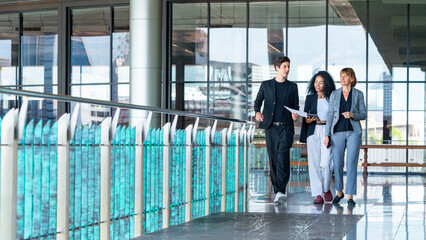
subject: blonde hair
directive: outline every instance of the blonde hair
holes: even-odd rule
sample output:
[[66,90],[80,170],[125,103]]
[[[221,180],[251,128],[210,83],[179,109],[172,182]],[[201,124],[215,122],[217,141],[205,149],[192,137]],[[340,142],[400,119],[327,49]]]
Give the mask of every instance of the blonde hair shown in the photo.
[[355,87],[356,83],[357,85],[357,80],[354,70],[351,68],[343,68],[340,72],[340,73],[344,73],[346,74],[354,80],[351,83],[351,87]]

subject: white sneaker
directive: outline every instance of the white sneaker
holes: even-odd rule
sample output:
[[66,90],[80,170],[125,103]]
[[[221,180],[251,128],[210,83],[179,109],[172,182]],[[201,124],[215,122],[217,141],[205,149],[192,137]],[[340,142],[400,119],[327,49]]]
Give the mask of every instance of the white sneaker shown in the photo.
[[283,193],[279,192],[277,193],[278,199],[278,201],[285,202],[287,199],[287,195]]
[[277,193],[276,195],[275,193],[274,204],[279,204],[279,194]]

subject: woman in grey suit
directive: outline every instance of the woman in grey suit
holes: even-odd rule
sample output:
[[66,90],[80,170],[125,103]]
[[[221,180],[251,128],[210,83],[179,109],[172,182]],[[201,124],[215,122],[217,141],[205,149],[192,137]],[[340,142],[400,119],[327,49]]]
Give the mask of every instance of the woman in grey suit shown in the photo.
[[345,147],[347,150],[346,160],[347,170],[346,194],[348,195],[348,206],[352,207],[356,205],[352,195],[356,195],[357,179],[357,165],[361,143],[362,131],[360,121],[365,120],[367,116],[363,93],[359,90],[354,88],[357,82],[355,71],[351,68],[343,68],[340,73],[340,82],[342,87],[332,92],[330,99],[325,132],[324,144],[328,147],[330,140],[333,147],[332,151],[334,164],[335,186],[337,193],[333,201],[335,205],[344,197],[343,188],[343,177],[344,157]]

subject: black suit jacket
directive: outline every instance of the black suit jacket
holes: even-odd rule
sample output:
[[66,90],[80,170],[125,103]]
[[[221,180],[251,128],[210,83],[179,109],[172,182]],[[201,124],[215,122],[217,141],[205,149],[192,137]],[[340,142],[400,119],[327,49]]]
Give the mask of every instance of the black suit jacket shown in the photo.
[[[300,142],[305,143],[306,143],[307,138],[313,134],[315,130],[316,125],[314,120],[311,124],[307,124],[305,118],[303,118],[301,131],[300,136]],[[304,111],[305,112],[313,114],[317,114],[317,101],[318,97],[316,93],[314,95],[310,95],[306,96]]]
[[[261,106],[264,101],[264,108],[262,112],[264,119],[262,122],[259,122],[259,128],[266,129],[270,127],[272,123],[274,116],[273,116],[276,107],[281,108],[284,113],[289,115],[291,120],[291,113],[286,109],[282,106],[276,106],[276,95],[275,78],[273,79],[262,82],[258,93],[256,98],[254,102],[254,107],[255,113],[260,112]],[[285,98],[284,101],[287,106],[294,109],[299,110],[299,101],[297,84],[294,83],[288,80],[285,80],[289,83],[285,93],[283,93]],[[293,124],[293,121],[290,122]]]

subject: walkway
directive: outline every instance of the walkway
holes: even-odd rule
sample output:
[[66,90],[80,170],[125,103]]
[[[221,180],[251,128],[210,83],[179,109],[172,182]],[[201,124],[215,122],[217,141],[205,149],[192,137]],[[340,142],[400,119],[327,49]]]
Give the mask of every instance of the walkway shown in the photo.
[[364,178],[362,174],[358,175],[358,194],[355,199],[357,204],[355,208],[348,209],[346,199],[342,200],[340,205],[325,204],[315,205],[311,203],[313,199],[310,194],[308,173],[292,174],[289,192],[289,198],[286,203],[277,206],[272,203],[273,197],[268,191],[267,178],[262,171],[250,173],[250,192],[249,213],[224,213],[216,214],[144,236],[140,239],[276,239],[422,239],[426,239],[426,197],[425,192],[426,176],[384,175],[371,174]]

